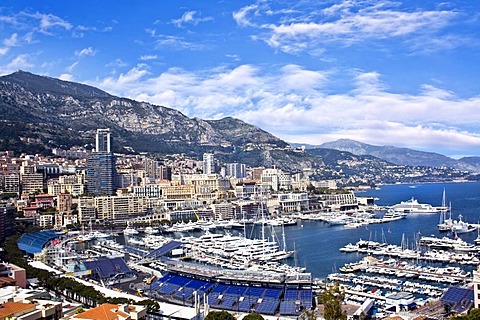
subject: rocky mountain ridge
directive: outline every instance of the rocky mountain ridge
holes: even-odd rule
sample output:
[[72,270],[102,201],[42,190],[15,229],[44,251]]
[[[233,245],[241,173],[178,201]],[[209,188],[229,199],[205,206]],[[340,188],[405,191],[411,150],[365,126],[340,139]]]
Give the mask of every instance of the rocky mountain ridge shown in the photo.
[[[99,89],[85,85],[36,75],[22,71],[0,77],[0,111],[2,115],[0,123],[0,132],[6,131],[13,132],[20,137],[27,137],[39,140],[46,150],[56,147],[68,148],[73,145],[81,145],[92,143],[96,128],[111,128],[113,149],[117,152],[124,152],[130,150],[160,154],[175,153],[185,153],[199,158],[203,152],[217,152],[224,155],[227,161],[229,156],[243,150],[251,151],[258,150],[257,160],[250,156],[250,165],[276,165],[277,160],[269,156],[270,150],[285,150],[284,154],[292,158],[292,162],[279,160],[287,168],[297,170],[304,166],[314,167],[322,163],[318,159],[301,156],[292,150],[288,144],[265,131],[235,118],[226,118],[218,120],[204,120],[197,118],[190,118],[175,109],[113,96]],[[0,149],[7,149],[18,144],[13,133],[2,138],[0,133]]]
[[[327,151],[341,147],[326,144],[322,146],[323,150],[305,151],[294,147],[260,128],[230,117],[217,120],[205,120],[198,118],[190,118],[174,109],[114,96],[99,89],[86,85],[37,75],[23,71],[19,71],[12,74],[0,77],[0,150],[13,150],[18,152],[47,153],[53,148],[67,149],[73,146],[93,145],[96,128],[110,128],[112,135],[112,147],[115,152],[126,153],[133,153],[145,152],[160,155],[181,153],[200,159],[204,152],[214,152],[219,160],[226,162],[240,162],[252,166],[277,167],[290,172],[298,172],[305,168],[326,172],[339,170],[353,174],[360,174],[366,170],[377,170],[394,162],[391,151],[389,159],[387,149],[359,143],[355,146],[343,146],[344,151],[353,152],[350,154]],[[464,161],[466,168],[480,168],[479,162],[475,157]],[[352,154],[372,155],[378,158],[362,156],[352,157]],[[405,149],[411,155],[417,151]],[[446,161],[436,163],[446,165]],[[394,151],[401,149],[391,147]]]
[[318,146],[320,148],[326,148],[349,152],[356,155],[370,155],[398,165],[415,166],[440,167],[449,167],[471,171],[480,172],[480,157],[466,157],[457,160],[434,152],[426,152],[405,148],[400,148],[392,146],[380,146],[372,145],[349,139],[340,139],[335,141],[324,143]]

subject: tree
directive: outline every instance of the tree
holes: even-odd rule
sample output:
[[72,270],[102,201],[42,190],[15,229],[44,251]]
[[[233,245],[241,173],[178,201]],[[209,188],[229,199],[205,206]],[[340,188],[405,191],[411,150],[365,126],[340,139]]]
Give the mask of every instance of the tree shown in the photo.
[[324,316],[325,320],[347,320],[346,312],[342,310],[341,306],[344,299],[344,294],[339,287],[338,283],[334,283],[326,286],[326,287],[322,293],[319,298],[319,302],[324,305]]
[[253,312],[254,313],[250,313],[243,318],[243,320],[264,320],[264,317],[261,315],[257,313]]
[[233,315],[226,311],[210,311],[206,317],[205,316],[205,320],[235,320],[235,318]]
[[474,308],[469,310],[467,315],[457,316],[453,317],[452,320],[471,320],[480,319],[480,309]]

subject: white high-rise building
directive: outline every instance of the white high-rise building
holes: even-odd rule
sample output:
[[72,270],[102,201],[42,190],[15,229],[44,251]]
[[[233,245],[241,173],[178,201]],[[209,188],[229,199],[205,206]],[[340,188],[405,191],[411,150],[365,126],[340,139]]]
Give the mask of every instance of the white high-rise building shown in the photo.
[[241,179],[246,177],[246,166],[245,164],[237,163],[228,163],[226,166],[226,175],[232,177],[238,178]]
[[203,173],[206,174],[211,174],[215,173],[215,163],[214,154],[212,153],[204,153],[203,156]]
[[106,128],[108,129],[97,129],[96,138],[96,147],[95,151],[98,153],[103,152],[110,153],[111,151],[110,129]]

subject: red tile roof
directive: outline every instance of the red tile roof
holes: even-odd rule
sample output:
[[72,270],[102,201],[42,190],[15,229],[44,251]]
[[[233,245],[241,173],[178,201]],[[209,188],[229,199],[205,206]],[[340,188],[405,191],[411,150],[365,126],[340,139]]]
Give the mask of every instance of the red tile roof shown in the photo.
[[114,320],[119,319],[119,315],[123,318],[127,318],[129,315],[124,312],[119,310],[119,305],[106,303],[99,306],[76,315],[72,318],[86,319],[99,320]]

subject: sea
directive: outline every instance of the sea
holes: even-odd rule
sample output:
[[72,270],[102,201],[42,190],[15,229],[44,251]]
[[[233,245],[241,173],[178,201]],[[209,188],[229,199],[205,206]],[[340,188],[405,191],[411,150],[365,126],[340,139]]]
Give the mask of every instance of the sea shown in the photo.
[[[287,249],[291,250],[295,248],[297,252],[294,258],[288,260],[289,264],[307,268],[305,272],[310,272],[313,277],[323,279],[333,272],[338,272],[338,268],[347,263],[361,260],[365,256],[357,253],[343,253],[338,250],[349,243],[355,243],[361,239],[365,240],[384,241],[390,244],[401,245],[403,239],[409,243],[413,243],[421,236],[454,237],[454,235],[444,232],[439,232],[437,228],[440,218],[440,214],[417,214],[408,216],[404,219],[382,224],[374,224],[354,229],[349,229],[342,226],[330,226],[326,223],[319,221],[302,220],[297,225],[285,227],[285,236]],[[378,188],[355,193],[359,197],[373,197],[377,206],[390,206],[408,200],[413,197],[421,203],[427,203],[433,206],[442,206],[443,191],[445,190],[446,206],[451,205],[452,219],[458,219],[458,215],[462,215],[464,221],[476,224],[480,222],[480,182],[405,184],[383,185]],[[475,232],[460,235],[461,239],[471,243],[479,235]]]

